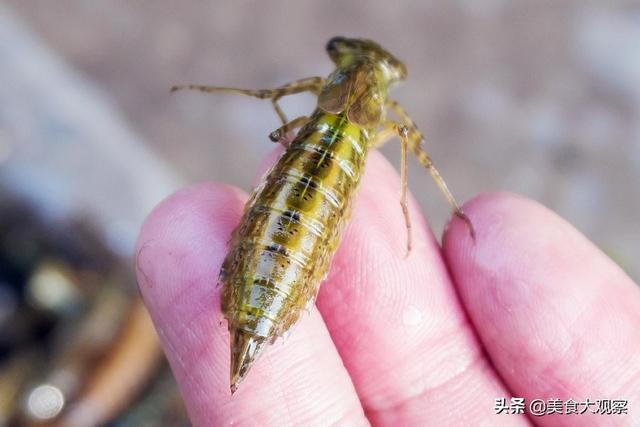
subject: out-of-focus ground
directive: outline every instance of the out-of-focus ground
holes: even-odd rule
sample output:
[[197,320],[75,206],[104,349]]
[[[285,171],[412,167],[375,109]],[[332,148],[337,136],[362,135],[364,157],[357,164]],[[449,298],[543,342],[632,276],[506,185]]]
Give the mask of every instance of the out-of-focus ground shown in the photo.
[[[479,192],[504,189],[532,196],[572,222],[636,278],[640,277],[636,261],[640,256],[640,4],[636,2],[533,1],[477,0],[363,3],[351,0],[333,4],[322,2],[216,2],[152,0],[106,2],[70,0],[10,2],[11,6],[57,53],[105,91],[148,145],[189,181],[222,180],[249,189],[259,162],[272,147],[266,135],[279,124],[268,102],[226,95],[208,96],[196,93],[169,94],[168,88],[175,83],[192,82],[260,88],[274,86],[305,76],[329,74],[332,65],[322,49],[332,35],[372,37],[407,62],[410,79],[393,93],[430,139],[428,148],[457,197],[463,200]],[[438,233],[448,214],[446,205],[426,173],[413,161],[410,186]],[[314,99],[305,95],[283,102],[290,116],[310,110]],[[397,143],[382,150],[398,165]]]

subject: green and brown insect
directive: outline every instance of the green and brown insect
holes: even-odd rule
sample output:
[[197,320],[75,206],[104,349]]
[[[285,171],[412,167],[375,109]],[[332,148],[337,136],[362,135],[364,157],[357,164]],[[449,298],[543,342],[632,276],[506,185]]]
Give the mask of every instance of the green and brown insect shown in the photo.
[[[194,85],[176,86],[171,90],[192,89],[208,92],[232,92],[270,100],[283,125],[269,135],[271,140],[286,145],[286,151],[268,172],[247,203],[240,223],[233,233],[228,254],[221,268],[219,282],[223,284],[222,311],[227,320],[231,338],[231,393],[235,391],[265,346],[286,333],[299,318],[304,309],[313,306],[320,284],[327,273],[349,215],[353,198],[361,177],[369,150],[380,146],[396,135],[401,141],[401,186],[400,203],[407,227],[407,254],[411,248],[410,221],[407,206],[407,150],[412,151],[423,166],[427,168],[456,214],[467,223],[473,236],[472,224],[461,210],[423,147],[424,138],[413,122],[398,103],[388,98],[388,90],[391,85],[406,78],[406,66],[376,43],[366,40],[335,37],[328,42],[326,49],[337,68],[327,78],[315,77],[302,79],[274,89],[252,90]],[[318,96],[317,107],[309,117],[304,116],[288,121],[278,104],[280,97],[308,91]],[[291,142],[287,142],[285,135],[299,127],[299,131]],[[395,113],[395,120],[386,117],[388,111]]]

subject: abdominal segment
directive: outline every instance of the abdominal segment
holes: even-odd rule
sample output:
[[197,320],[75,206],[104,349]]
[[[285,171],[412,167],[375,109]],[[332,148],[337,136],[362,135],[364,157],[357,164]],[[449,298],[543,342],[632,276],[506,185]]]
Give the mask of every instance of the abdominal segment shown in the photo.
[[357,186],[366,155],[366,141],[358,127],[348,122],[344,116],[316,112],[309,123],[287,149],[248,202],[242,220],[232,236],[229,252],[222,266],[219,280],[224,286],[222,297],[222,311],[226,318],[232,337],[232,383],[237,385],[266,343],[272,342],[287,331],[298,319],[303,311],[314,302],[320,283],[326,275],[331,259],[338,245],[342,230],[349,214],[352,196]]

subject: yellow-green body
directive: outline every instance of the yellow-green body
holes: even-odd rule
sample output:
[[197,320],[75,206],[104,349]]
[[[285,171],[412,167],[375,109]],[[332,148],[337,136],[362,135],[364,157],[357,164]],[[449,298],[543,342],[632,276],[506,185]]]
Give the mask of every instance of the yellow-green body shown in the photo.
[[306,125],[268,173],[247,204],[243,217],[231,240],[230,250],[221,269],[220,280],[225,285],[222,300],[222,309],[228,320],[230,328],[237,328],[268,340],[273,340],[288,330],[297,320],[303,310],[314,302],[320,283],[327,273],[331,259],[339,243],[343,228],[348,218],[354,193],[358,185],[368,151],[369,132],[349,121],[345,114],[334,114],[316,110],[310,122]]
[[234,350],[241,352],[249,337],[257,348],[283,335],[314,302],[320,285],[327,273],[350,213],[353,196],[358,186],[369,148],[370,131],[350,122],[345,114],[331,114],[318,109],[268,173],[247,203],[243,217],[230,242],[230,249],[221,269],[220,282],[224,284],[222,299],[222,311],[227,319],[232,336],[232,365]]
[[360,41],[365,54],[347,55],[351,41],[344,39],[328,44],[329,53],[338,66],[326,81],[318,96],[318,106],[252,195],[239,225],[233,233],[228,254],[223,263],[219,279],[224,286],[222,297],[222,311],[227,320],[231,337],[231,383],[233,392],[265,345],[270,343],[287,332],[305,310],[313,304],[320,285],[326,276],[333,256],[339,244],[364,167],[369,149],[384,118],[384,105],[389,84],[404,74],[403,65],[372,42]]

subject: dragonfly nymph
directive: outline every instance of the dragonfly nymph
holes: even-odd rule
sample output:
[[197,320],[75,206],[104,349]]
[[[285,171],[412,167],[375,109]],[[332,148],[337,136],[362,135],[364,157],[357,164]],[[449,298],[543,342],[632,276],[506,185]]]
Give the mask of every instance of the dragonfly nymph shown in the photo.
[[[423,147],[424,138],[413,122],[398,103],[388,98],[389,87],[407,76],[405,65],[376,43],[368,40],[335,37],[328,42],[326,49],[336,68],[327,78],[317,77],[305,78],[274,89],[253,90],[195,85],[174,86],[171,90],[191,89],[207,92],[231,92],[270,100],[283,125],[268,136],[286,145],[286,150],[254,191],[246,205],[242,219],[232,235],[229,251],[223,263],[218,280],[223,286],[221,308],[228,323],[231,350],[230,385],[232,394],[266,346],[287,332],[300,317],[302,312],[313,305],[320,285],[326,275],[349,216],[354,195],[360,181],[369,150],[380,147],[395,136],[401,143],[401,181],[400,202],[407,229],[407,255],[411,249],[411,228],[407,205],[407,157],[410,150],[431,174],[456,215],[466,222],[473,237],[473,227],[467,216],[463,213]],[[278,104],[280,97],[309,91],[317,97],[317,106],[310,116],[301,116],[289,121]],[[290,143],[286,136],[296,130],[300,130]],[[392,112],[395,118],[389,118],[387,112]]]

